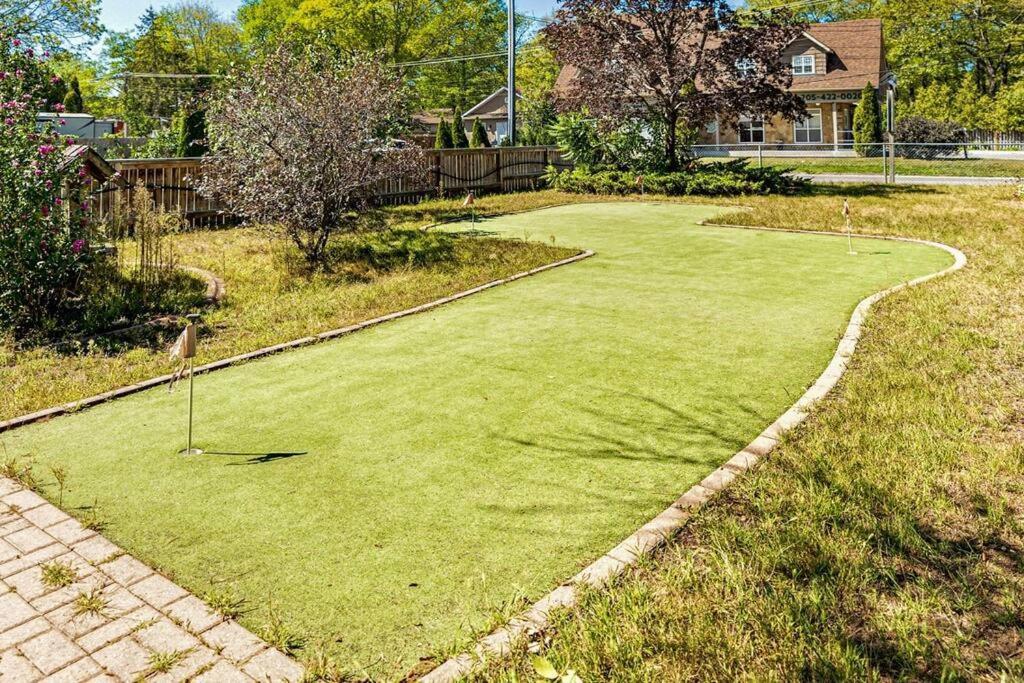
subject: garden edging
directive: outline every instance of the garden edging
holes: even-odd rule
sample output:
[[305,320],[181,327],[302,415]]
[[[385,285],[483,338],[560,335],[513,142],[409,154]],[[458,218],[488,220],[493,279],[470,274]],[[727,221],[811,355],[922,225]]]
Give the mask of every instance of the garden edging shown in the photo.
[[[593,256],[595,251],[585,250],[573,256],[493,281],[413,307],[343,327],[259,349],[197,366],[194,370],[198,375],[291,349],[310,345],[345,335],[386,322],[429,310],[467,297],[480,292],[552,269],[577,262]],[[0,433],[16,428],[94,406],[107,401],[137,393],[172,381],[175,375],[170,373],[96,395],[48,408],[0,422]],[[207,296],[223,296],[224,282],[206,271],[190,267],[188,269],[204,277],[209,273]]]
[[[475,670],[488,659],[505,657],[511,653],[514,644],[533,640],[548,627],[550,614],[556,609],[571,607],[577,600],[576,586],[601,588],[642,557],[650,556],[680,531],[693,513],[718,492],[726,488],[741,474],[750,469],[776,446],[781,436],[803,422],[815,404],[834,388],[844,373],[862,333],[862,327],[873,304],[891,294],[958,271],[967,264],[967,257],[958,249],[938,242],[902,237],[857,235],[861,238],[908,242],[939,248],[953,256],[955,262],[943,270],[913,279],[868,296],[857,305],[829,365],[817,379],[793,405],[749,444],[691,488],[662,512],[613,548],[509,622],[479,640],[472,652],[464,652],[447,660],[418,679],[424,683],[450,683],[460,680]],[[843,233],[701,222],[700,226],[823,235],[842,237]]]

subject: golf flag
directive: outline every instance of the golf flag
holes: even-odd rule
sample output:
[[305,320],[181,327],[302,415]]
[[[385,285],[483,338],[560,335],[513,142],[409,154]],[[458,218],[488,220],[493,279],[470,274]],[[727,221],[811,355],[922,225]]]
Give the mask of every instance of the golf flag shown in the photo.
[[844,197],[843,204],[842,213],[844,217],[846,230],[848,239],[848,251],[850,255],[855,255],[852,245],[852,224],[850,208],[848,199]]
[[194,358],[196,351],[196,330],[194,322],[189,322],[171,347],[169,355],[172,361],[176,360],[180,362],[179,369],[175,372],[169,385],[169,391],[173,391],[176,382],[181,379],[187,367],[189,367],[189,361]]

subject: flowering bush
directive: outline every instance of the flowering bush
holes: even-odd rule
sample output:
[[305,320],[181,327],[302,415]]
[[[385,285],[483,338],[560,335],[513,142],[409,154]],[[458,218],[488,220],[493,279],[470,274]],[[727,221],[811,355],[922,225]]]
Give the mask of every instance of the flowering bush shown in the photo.
[[19,41],[0,34],[0,265],[0,329],[9,329],[20,335],[54,327],[68,311],[90,263],[88,208],[81,198],[80,189],[86,179],[82,164],[69,156],[67,149],[71,141],[50,130],[37,131],[34,119],[52,79],[45,68],[46,53],[39,55]]

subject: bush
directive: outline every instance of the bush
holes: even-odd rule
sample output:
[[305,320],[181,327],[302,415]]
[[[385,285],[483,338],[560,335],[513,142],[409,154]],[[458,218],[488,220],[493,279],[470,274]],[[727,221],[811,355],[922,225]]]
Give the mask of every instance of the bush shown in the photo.
[[881,115],[875,89],[867,82],[862,91],[860,101],[854,113],[853,123],[854,145],[855,152],[861,156],[872,156],[878,153],[877,143],[881,142]]
[[491,145],[488,134],[482,122],[479,118],[475,118],[473,123],[472,134],[470,142],[470,146],[474,148],[489,148]]
[[956,145],[963,145],[966,141],[966,134],[963,128],[956,123],[935,120],[917,116],[910,116],[899,119],[896,123],[894,131],[896,141],[900,143],[896,153],[906,158],[931,159],[949,154],[957,150]]
[[80,303],[79,290],[92,262],[89,225],[82,192],[85,176],[81,162],[68,156],[65,150],[72,140],[58,135],[51,129],[36,131],[35,113],[42,107],[51,77],[41,58],[18,41],[0,34],[0,265],[0,327],[12,329],[18,335],[59,328],[60,320]]
[[452,132],[452,128],[444,118],[441,118],[438,123],[436,131],[434,149],[449,149],[454,147]]
[[455,148],[470,148],[470,143],[465,130],[465,124],[461,112],[457,110],[453,119],[451,126],[452,143]]
[[691,165],[686,171],[640,174],[630,171],[611,170],[595,171],[579,168],[559,172],[553,168],[549,168],[546,178],[551,187],[567,192],[583,194],[634,195],[642,192],[675,196],[693,195],[712,196],[723,196],[757,194],[783,194],[792,193],[806,187],[806,181],[788,176],[785,169],[749,167],[742,158],[733,161]]
[[446,233],[417,230],[387,230],[348,237],[332,245],[329,261],[334,264],[357,263],[380,270],[389,270],[403,266],[424,267],[453,260],[455,254],[454,237]]

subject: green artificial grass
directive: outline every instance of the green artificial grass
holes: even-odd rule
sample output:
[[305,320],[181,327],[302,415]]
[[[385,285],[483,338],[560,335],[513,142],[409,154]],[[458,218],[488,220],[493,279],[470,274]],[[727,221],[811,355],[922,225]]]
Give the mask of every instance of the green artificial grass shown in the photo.
[[538,597],[632,532],[772,422],[824,368],[855,304],[869,293],[949,265],[951,257],[937,248],[856,238],[852,257],[842,237],[700,227],[696,222],[722,212],[713,207],[624,203],[568,206],[477,222],[482,230],[595,249],[597,256],[438,309],[330,342],[196,378],[196,435],[207,455],[191,458],[175,456],[184,439],[185,390],[154,390],[0,436],[8,456],[35,458],[39,472],[57,462],[68,468],[64,507],[80,514],[95,505],[109,537],[200,595],[232,593],[247,600],[241,622],[260,633],[270,623],[278,640],[283,629],[313,645],[321,641],[345,666],[379,678],[399,677],[423,655],[442,656],[528,599]]

